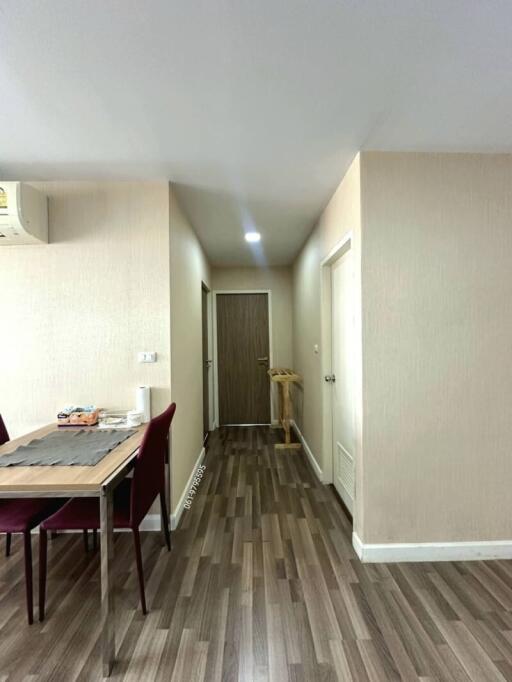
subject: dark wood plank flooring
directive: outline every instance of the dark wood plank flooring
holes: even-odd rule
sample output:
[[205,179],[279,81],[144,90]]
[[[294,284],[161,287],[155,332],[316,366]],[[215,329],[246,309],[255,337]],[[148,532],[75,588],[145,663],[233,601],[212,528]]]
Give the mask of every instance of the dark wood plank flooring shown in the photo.
[[[351,546],[351,527],[331,488],[318,484],[302,452],[273,451],[276,432],[268,428],[227,428],[212,434],[203,483],[192,507],[173,536],[173,551],[168,555],[158,533],[144,533],[143,551],[150,613],[144,618],[139,608],[131,538],[125,534],[116,535],[117,662],[111,679],[144,682],[305,681],[468,680],[483,681],[512,680],[512,563],[507,561],[429,564],[361,565]],[[19,537],[14,540],[11,558],[0,557],[0,682],[100,680],[99,613],[99,552],[84,553],[80,535],[60,535],[50,543],[47,622],[27,626],[25,619],[22,546]]]

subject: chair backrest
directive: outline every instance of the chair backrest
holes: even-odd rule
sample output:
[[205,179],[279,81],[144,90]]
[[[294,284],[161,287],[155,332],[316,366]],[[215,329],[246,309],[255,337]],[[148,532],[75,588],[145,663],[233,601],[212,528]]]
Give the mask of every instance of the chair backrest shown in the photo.
[[9,435],[6,428],[3,420],[1,414],[0,416],[0,445],[2,445],[10,440]]
[[172,403],[164,412],[151,420],[148,425],[138,452],[135,462],[131,492],[130,514],[132,525],[138,525],[147,513],[156,497],[165,489],[165,462],[167,454],[169,431],[176,408],[176,404]]

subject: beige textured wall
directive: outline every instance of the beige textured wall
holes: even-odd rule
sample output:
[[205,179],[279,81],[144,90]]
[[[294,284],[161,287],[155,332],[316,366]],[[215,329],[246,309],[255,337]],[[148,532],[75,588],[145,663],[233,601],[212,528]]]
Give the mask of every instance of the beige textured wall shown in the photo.
[[[12,437],[54,420],[58,409],[69,403],[92,403],[109,408],[133,408],[136,385],[147,384],[153,387],[153,411],[158,412],[168,403],[170,379],[168,189],[167,183],[35,183],[49,195],[50,245],[0,247],[0,289],[1,293],[0,342],[0,408]],[[150,350],[158,352],[157,364],[137,364],[136,353],[141,350]]]
[[[167,183],[33,183],[50,195],[50,246],[0,247],[0,285],[2,293],[2,315],[0,339],[0,410],[13,437],[53,420],[58,409],[69,403],[93,402],[108,408],[133,408],[136,385],[151,384],[153,415],[165,409],[171,398],[179,404],[173,427],[172,508],[174,512],[202,446],[202,421],[201,280],[209,282],[208,265],[193,231],[181,212]],[[137,351],[154,350],[159,356],[156,364],[138,364]],[[172,397],[170,388],[172,343]]]
[[210,286],[209,265],[196,235],[177,202],[172,185],[169,189],[170,221],[171,322],[172,398],[178,405],[173,427],[171,500],[173,510],[175,510],[202,448],[203,433],[202,354],[202,314],[201,281]]
[[[512,155],[362,153],[348,171],[294,265],[294,364],[304,376],[303,412],[299,425],[320,465],[324,468],[322,363],[320,262],[349,229],[359,231],[362,302],[362,407],[360,411],[360,449],[357,458],[357,488],[355,529],[364,543],[479,541],[509,539],[512,531],[512,501],[509,494],[512,442],[512,375],[509,361],[512,332],[512,190]],[[313,355],[313,344],[320,343],[320,356]]]
[[[360,313],[360,266],[361,240],[360,159],[357,155],[335,193],[320,217],[313,231],[295,262],[293,271],[294,281],[293,348],[295,367],[303,377],[303,389],[295,392],[296,420],[314,456],[322,470],[326,469],[328,460],[331,456],[323,437],[324,425],[327,414],[325,406],[326,386],[323,380],[322,363],[325,355],[321,316],[321,264],[331,251],[350,231],[353,235],[354,265],[356,271],[355,294],[359,302],[356,307]],[[361,461],[357,454],[361,449],[361,408],[356,409],[357,431],[356,458],[358,467]],[[360,372],[356,372],[356,390],[358,406],[361,402],[361,385]],[[362,519],[361,494],[357,495],[355,518]],[[314,353],[315,343],[319,346],[319,354]],[[359,342],[358,353],[362,350]],[[359,474],[357,480],[362,480]]]
[[[245,267],[223,267],[212,269],[212,290],[250,290],[267,289],[271,291],[272,320],[272,336],[273,366],[293,367],[292,326],[293,292],[292,269],[288,267],[271,267],[267,268]],[[277,392],[274,385],[272,391],[272,410],[273,418],[277,418],[279,413]]]
[[364,386],[364,489],[365,513],[362,539],[367,543],[483,540],[510,539],[512,532],[512,420],[510,414],[512,399],[511,344],[512,332],[512,155],[404,154],[367,153],[362,155],[363,236]]

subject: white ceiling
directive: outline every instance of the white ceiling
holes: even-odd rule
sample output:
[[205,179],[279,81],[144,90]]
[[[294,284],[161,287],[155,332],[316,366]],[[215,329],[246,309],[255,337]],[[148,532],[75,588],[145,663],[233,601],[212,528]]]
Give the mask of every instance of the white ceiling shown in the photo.
[[[57,179],[112,178],[170,179],[177,182],[179,197],[213,264],[290,263],[358,149],[512,151],[512,2],[503,0],[49,0],[0,0],[0,176],[4,179]],[[264,235],[261,248],[253,250],[243,241],[243,230],[255,227]]]

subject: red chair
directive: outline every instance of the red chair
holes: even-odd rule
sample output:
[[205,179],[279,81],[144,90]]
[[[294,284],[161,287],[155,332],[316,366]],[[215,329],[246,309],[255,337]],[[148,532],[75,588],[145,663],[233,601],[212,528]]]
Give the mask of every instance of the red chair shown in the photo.
[[9,436],[3,420],[0,414],[0,445],[2,445],[7,442],[9,441]]
[[[142,612],[147,613],[140,539],[139,526],[157,497],[160,496],[163,524],[166,543],[169,551],[171,546],[165,497],[165,463],[167,452],[169,431],[176,407],[174,402],[162,414],[151,420],[147,428],[137,455],[133,471],[133,478],[125,478],[114,492],[114,507],[113,522],[114,528],[130,529],[133,535]],[[44,620],[47,564],[47,531],[100,529],[99,501],[94,498],[72,498],[62,508],[43,522],[40,527],[39,598],[39,615],[40,621]]]
[[[4,444],[10,440],[9,435],[5,426],[2,416],[0,414],[0,446]],[[6,536],[6,552],[5,554],[7,558],[10,555],[11,541],[11,533],[7,533]]]
[[[6,532],[6,557],[10,555],[12,533],[22,533],[24,537],[24,549],[26,593],[28,623],[33,624],[33,588],[32,563],[31,530],[40,524],[40,522],[53,513],[62,503],[57,500],[52,500],[40,498],[8,499],[0,501],[0,532]],[[0,445],[9,441],[9,436],[2,418],[0,414]]]

